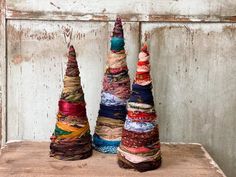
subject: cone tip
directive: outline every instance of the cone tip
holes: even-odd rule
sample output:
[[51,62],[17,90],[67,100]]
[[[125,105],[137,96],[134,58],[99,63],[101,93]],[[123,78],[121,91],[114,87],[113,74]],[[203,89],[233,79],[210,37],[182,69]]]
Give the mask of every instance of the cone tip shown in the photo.
[[73,46],[74,45],[70,45],[68,55],[68,60],[75,60],[76,55],[75,50]]
[[117,17],[115,21],[114,28],[113,27],[112,37],[116,37],[123,38],[124,36],[123,31],[122,22],[120,17]]
[[70,45],[69,50],[70,51],[75,51],[74,47],[72,46],[74,45]]
[[122,28],[122,21],[120,17],[117,17],[115,21],[115,27],[117,25],[121,25]]
[[141,49],[141,51],[149,55],[148,48],[147,44],[145,43],[144,43]]
[[121,22],[121,18],[118,16],[116,19],[117,22]]

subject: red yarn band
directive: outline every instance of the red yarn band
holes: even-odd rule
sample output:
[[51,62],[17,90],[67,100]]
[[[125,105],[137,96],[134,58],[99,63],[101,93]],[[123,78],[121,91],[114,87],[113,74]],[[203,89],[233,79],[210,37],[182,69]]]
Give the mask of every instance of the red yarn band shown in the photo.
[[138,61],[137,65],[139,66],[148,65],[149,63],[148,59],[147,61]]
[[149,72],[136,72],[136,80],[150,80],[150,76]]
[[128,116],[131,118],[145,118],[143,119],[148,118],[154,118],[152,119],[156,118],[156,114],[154,113],[138,112],[140,111],[135,112],[131,111],[128,111]]
[[59,112],[64,115],[67,116],[86,116],[86,114],[85,103],[71,103],[67,102],[64,100],[60,100],[59,103]]

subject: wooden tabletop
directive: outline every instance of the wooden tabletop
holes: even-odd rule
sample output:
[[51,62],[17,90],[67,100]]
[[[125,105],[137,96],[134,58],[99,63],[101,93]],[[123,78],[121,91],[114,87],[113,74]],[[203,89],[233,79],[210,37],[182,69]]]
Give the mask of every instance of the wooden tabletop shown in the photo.
[[162,150],[163,164],[159,169],[142,173],[132,170],[121,169],[117,164],[116,155],[112,155],[104,154],[94,151],[93,156],[87,159],[78,161],[63,161],[57,160],[48,156],[49,152],[49,143],[43,142],[17,142],[13,143],[10,143],[2,150],[0,158],[0,176],[3,177],[13,176],[18,177],[67,177],[65,176],[73,177],[145,177],[143,176],[150,177],[226,177],[223,173],[200,144],[162,144]]

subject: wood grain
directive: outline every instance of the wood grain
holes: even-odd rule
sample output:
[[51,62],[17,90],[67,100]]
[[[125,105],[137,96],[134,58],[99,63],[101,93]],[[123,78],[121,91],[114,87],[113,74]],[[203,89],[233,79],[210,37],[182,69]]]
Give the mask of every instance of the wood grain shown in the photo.
[[19,142],[21,143],[9,143],[6,148],[4,148],[1,156],[0,157],[0,176],[5,177],[11,176],[12,177],[16,176],[33,177],[51,176],[50,177],[62,176],[99,177],[108,177],[112,176],[117,177],[141,177],[145,176],[154,177],[158,176],[167,177],[215,177],[225,177],[221,170],[215,165],[213,160],[210,157],[208,153],[204,151],[201,145],[193,144],[162,144],[162,150],[163,164],[159,169],[142,173],[132,170],[120,169],[117,163],[116,155],[112,155],[104,154],[94,151],[92,157],[81,161],[61,161],[48,157],[49,147],[49,143]]

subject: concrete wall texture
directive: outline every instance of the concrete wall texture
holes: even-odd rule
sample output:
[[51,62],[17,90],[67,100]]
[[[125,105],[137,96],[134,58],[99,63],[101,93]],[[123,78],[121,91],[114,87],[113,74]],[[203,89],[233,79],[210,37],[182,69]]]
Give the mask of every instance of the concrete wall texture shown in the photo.
[[109,38],[115,17],[118,13],[124,20],[124,30],[125,34],[128,66],[130,70],[130,77],[133,78],[135,73],[137,57],[141,43],[147,42],[151,53],[151,66],[156,109],[160,118],[160,131],[161,141],[170,142],[194,142],[203,144],[228,177],[236,177],[236,91],[236,2],[232,0],[227,1],[205,0],[191,1],[183,0],[175,1],[169,0],[165,1],[153,0],[146,2],[139,0],[130,0],[128,4],[123,0],[110,3],[105,0],[98,1],[84,0],[78,2],[54,1],[32,1],[0,0],[1,14],[0,33],[1,39],[0,44],[1,74],[0,95],[2,127],[2,142],[14,140],[44,140],[48,141],[54,127],[56,119],[57,103],[61,90],[66,61],[67,44],[71,43],[75,46],[87,105],[87,112],[92,132],[94,128],[100,99],[100,94],[107,53],[109,49]]

